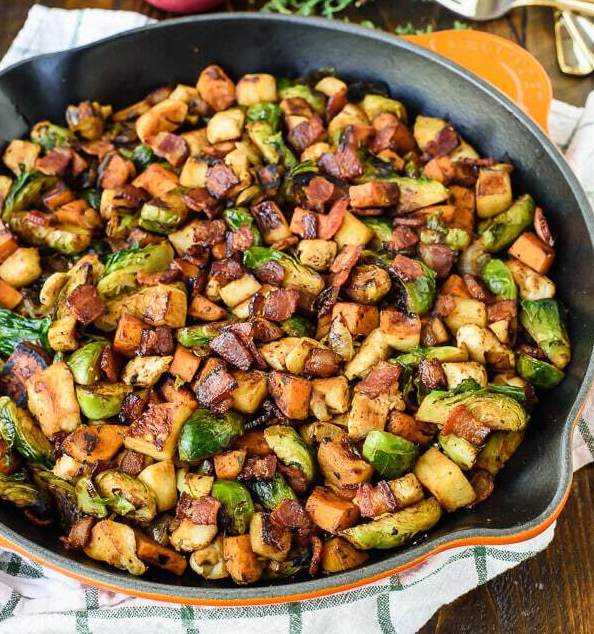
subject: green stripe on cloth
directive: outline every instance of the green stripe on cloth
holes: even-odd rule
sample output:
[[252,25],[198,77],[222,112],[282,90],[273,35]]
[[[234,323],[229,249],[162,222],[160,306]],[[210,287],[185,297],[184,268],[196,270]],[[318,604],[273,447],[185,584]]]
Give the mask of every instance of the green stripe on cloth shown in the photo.
[[22,598],[20,594],[13,590],[8,600],[2,607],[0,611],[0,622],[12,616],[15,609],[18,604]]
[[390,605],[389,594],[383,594],[377,597],[377,620],[382,634],[397,634],[390,615]]
[[488,577],[487,572],[486,549],[484,546],[475,546],[474,551],[475,565],[478,577],[478,583],[483,584],[487,581]]
[[578,424],[578,428],[593,458],[594,458],[594,436],[590,430],[587,423],[585,419],[581,418]]
[[288,609],[289,615],[289,634],[302,634],[302,604],[299,602],[289,603]]

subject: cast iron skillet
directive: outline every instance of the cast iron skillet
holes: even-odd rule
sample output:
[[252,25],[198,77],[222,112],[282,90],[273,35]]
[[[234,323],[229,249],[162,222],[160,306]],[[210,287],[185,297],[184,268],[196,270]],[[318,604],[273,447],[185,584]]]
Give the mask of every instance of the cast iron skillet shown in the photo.
[[594,224],[588,202],[564,160],[538,127],[504,96],[462,68],[412,44],[380,32],[323,20],[238,13],[180,19],[141,29],[69,52],[44,56],[19,64],[0,74],[0,143],[25,134],[32,123],[44,118],[62,122],[66,105],[88,98],[120,107],[140,98],[159,85],[183,82],[193,84],[201,67],[216,61],[236,78],[247,72],[270,72],[277,75],[300,75],[322,67],[335,67],[342,78],[383,81],[411,110],[446,117],[484,155],[510,159],[517,168],[514,176],[518,190],[531,192],[550,218],[560,241],[553,273],[559,295],[569,309],[569,327],[573,345],[573,359],[564,382],[544,399],[533,417],[525,442],[497,479],[494,495],[475,509],[448,516],[427,537],[410,546],[374,556],[365,567],[333,576],[240,587],[224,584],[204,586],[191,571],[179,580],[154,572],[137,579],[76,554],[64,552],[50,530],[34,528],[19,512],[7,506],[0,508],[0,536],[24,553],[95,585],[109,586],[127,593],[177,601],[216,604],[268,602],[323,594],[378,578],[453,545],[508,543],[539,533],[555,519],[568,495],[571,479],[571,441],[573,428],[593,373],[591,354],[594,336],[593,247]]

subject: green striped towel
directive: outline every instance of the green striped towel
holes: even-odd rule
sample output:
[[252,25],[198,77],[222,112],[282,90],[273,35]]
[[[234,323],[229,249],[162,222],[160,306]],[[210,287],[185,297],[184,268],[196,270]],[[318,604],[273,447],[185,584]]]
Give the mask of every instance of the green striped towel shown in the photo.
[[[413,634],[443,605],[543,550],[553,538],[554,529],[553,525],[542,534],[528,541],[510,546],[457,548],[434,556],[416,567],[379,582],[324,598],[269,606],[250,606],[242,608],[203,608],[155,602],[86,587],[73,580],[6,551],[0,551],[0,633],[25,634],[35,631],[45,634],[89,634],[103,632],[142,634],[153,632],[188,634],[218,634],[235,630],[247,634],[308,633],[341,634],[348,632],[395,634]],[[149,18],[133,13],[96,10],[65,11],[36,5],[31,10],[24,26],[2,62],[0,68],[31,56],[84,44],[105,36],[149,23]],[[563,150],[594,201],[594,97],[590,97],[585,110],[554,101],[550,123],[551,135]],[[574,462],[576,470],[594,459],[594,412],[589,405],[575,435]]]

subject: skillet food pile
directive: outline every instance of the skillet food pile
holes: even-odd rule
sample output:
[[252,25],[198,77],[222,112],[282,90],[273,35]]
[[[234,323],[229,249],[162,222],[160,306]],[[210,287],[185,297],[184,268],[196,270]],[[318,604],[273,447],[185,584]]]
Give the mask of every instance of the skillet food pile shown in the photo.
[[423,536],[446,514],[471,508],[491,495],[496,474],[519,446],[539,392],[559,385],[571,350],[554,282],[546,276],[554,260],[554,239],[544,214],[528,193],[512,192],[512,165],[481,157],[446,120],[427,116],[410,117],[404,106],[375,84],[343,82],[327,70],[296,81],[251,73],[234,82],[215,64],[201,72],[196,86],[163,87],[122,111],[90,100],[67,107],[65,127],[45,120],[33,126],[29,140],[12,140],[3,151],[4,175],[0,175],[0,356],[0,498],[19,507],[34,525],[55,527],[64,546],[139,576],[152,566],[180,576],[189,567],[202,578],[246,584],[304,574],[335,573],[363,565],[372,549],[391,549]]

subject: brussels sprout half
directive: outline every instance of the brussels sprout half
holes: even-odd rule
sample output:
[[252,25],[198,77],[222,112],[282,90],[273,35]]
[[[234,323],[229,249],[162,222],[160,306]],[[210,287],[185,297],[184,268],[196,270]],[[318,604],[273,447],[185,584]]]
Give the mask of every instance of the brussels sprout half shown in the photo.
[[249,490],[242,484],[236,481],[228,480],[216,480],[213,485],[211,494],[215,498],[219,500],[223,506],[224,511],[229,521],[229,528],[231,533],[237,535],[245,534],[249,530],[250,522],[254,512],[254,505]]
[[215,454],[228,447],[234,439],[243,433],[243,421],[242,416],[234,412],[229,412],[221,416],[216,416],[206,409],[197,409],[185,423],[181,431],[178,442],[178,448],[180,460],[195,465],[205,458]]
[[523,300],[521,304],[520,321],[522,325],[555,366],[561,370],[569,363],[571,355],[569,338],[565,326],[560,304],[555,299],[542,299],[540,300]]
[[553,365],[525,354],[521,353],[518,357],[516,363],[516,369],[519,375],[528,381],[537,388],[546,389],[551,389],[560,384],[564,377],[564,373]]
[[363,446],[362,453],[364,458],[373,465],[380,477],[388,479],[396,479],[411,469],[418,455],[418,449],[417,445],[397,435],[384,431],[372,430],[366,437]]

